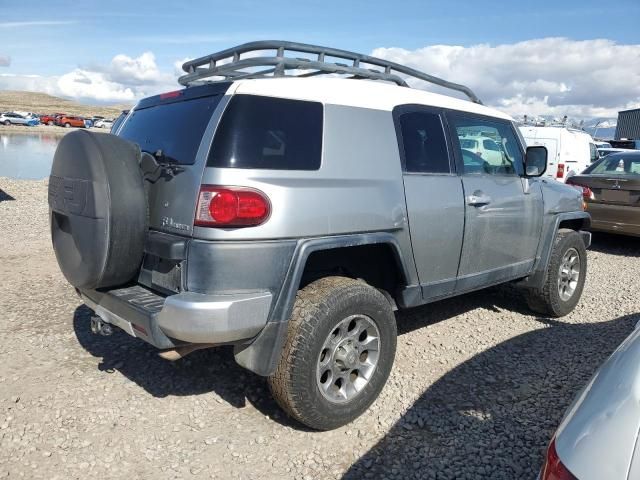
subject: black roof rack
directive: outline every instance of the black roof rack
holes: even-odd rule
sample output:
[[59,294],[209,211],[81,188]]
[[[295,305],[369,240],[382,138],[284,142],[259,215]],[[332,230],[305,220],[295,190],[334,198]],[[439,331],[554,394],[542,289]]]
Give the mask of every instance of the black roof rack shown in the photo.
[[[297,77],[308,77],[325,74],[338,74],[347,75],[351,78],[389,81],[405,87],[409,86],[401,75],[412,77],[446,88],[462,92],[472,101],[479,104],[483,104],[472,90],[464,85],[456,84],[396,63],[373,57],[344,50],[294,42],[267,40],[247,43],[209,55],[185,62],[182,68],[187,73],[179,78],[179,83],[185,86],[195,85],[213,81],[224,81],[253,78],[292,76]],[[295,53],[310,54],[316,58],[295,57]],[[275,57],[269,52],[275,50]],[[287,57],[287,53],[294,54]],[[331,61],[326,61],[329,56]]]

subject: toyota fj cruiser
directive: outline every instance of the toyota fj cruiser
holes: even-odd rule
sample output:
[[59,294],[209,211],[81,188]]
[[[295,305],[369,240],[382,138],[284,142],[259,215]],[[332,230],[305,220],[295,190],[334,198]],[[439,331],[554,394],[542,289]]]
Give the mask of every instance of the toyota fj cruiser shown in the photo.
[[[106,334],[113,325],[157,347],[165,358],[177,359],[195,349],[231,343],[238,364],[267,378],[277,402],[294,418],[315,429],[335,429],[362,414],[378,396],[390,372],[396,348],[395,311],[502,283],[515,282],[525,291],[531,309],[556,318],[570,313],[581,297],[586,273],[589,215],[584,212],[580,190],[540,177],[546,169],[546,148],[526,146],[511,117],[482,105],[471,90],[398,64],[351,52],[295,43],[270,41],[247,44],[185,63],[180,83],[187,88],[141,100],[111,135],[79,131],[63,137],[55,154],[49,185],[52,242],[62,272],[94,313],[92,329]],[[463,147],[463,137],[487,137],[499,145],[500,158],[487,161],[481,153]],[[407,87],[407,76],[467,94],[468,101]]]

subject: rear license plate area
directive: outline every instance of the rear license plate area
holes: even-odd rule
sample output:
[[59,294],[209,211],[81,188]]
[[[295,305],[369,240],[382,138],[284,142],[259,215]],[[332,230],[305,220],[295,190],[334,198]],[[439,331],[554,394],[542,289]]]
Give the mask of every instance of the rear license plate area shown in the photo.
[[629,203],[630,196],[628,191],[620,190],[611,190],[603,189],[601,195],[601,200],[605,202],[620,203]]
[[178,293],[183,290],[182,269],[182,261],[165,259],[152,254],[146,253],[144,259],[143,264],[138,281],[143,285],[167,293]]

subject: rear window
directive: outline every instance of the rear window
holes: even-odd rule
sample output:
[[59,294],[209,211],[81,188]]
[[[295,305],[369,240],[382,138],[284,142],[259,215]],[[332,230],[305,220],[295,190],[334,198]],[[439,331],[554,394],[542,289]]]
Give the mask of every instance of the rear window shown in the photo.
[[255,169],[298,170],[319,170],[321,162],[323,111],[322,103],[248,95],[235,95],[231,100],[224,114],[215,136],[207,165],[213,167]]
[[168,161],[180,164],[193,164],[206,127],[222,96],[216,95],[169,103],[163,103],[133,111],[118,134],[121,137],[134,142],[138,144],[142,150],[153,154],[159,150]]
[[627,174],[640,175],[640,154],[611,154],[599,162],[592,165],[584,171],[585,174],[623,175]]

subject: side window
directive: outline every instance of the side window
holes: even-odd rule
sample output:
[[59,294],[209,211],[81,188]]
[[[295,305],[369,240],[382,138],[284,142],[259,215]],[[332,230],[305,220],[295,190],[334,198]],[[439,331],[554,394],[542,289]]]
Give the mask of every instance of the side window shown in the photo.
[[218,127],[208,159],[208,166],[228,168],[296,170],[319,170],[321,162],[323,126],[323,108],[322,103],[248,95],[235,95],[231,100]]
[[505,121],[486,119],[478,119],[471,117],[452,115],[450,123],[455,134],[454,145],[463,161],[463,173],[468,174],[514,175],[521,174],[523,167],[523,154],[511,124]]
[[399,119],[405,163],[405,171],[410,172],[433,173],[450,173],[450,166],[442,122],[438,114],[426,112],[409,112],[400,115]]

